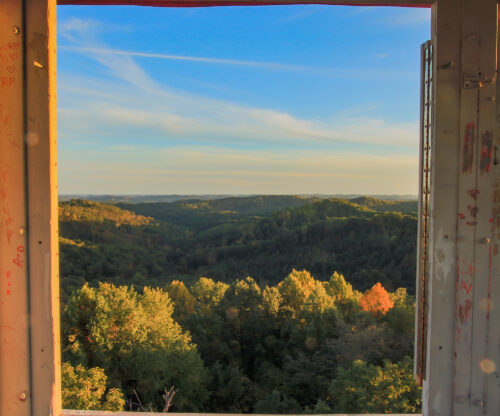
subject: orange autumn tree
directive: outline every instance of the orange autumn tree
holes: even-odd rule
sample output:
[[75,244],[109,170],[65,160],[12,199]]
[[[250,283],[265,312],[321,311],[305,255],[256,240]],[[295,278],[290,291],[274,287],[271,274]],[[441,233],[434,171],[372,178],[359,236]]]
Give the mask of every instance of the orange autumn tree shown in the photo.
[[373,316],[377,318],[383,315],[389,311],[394,306],[394,302],[392,301],[390,296],[381,283],[376,283],[372,288],[366,291],[363,295],[360,300],[360,305],[363,310],[369,312]]

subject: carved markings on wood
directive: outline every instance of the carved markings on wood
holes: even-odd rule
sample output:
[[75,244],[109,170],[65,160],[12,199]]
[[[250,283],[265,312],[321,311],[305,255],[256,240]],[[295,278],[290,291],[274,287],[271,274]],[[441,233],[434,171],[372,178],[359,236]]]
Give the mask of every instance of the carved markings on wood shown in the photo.
[[16,70],[16,64],[20,57],[20,52],[21,44],[18,40],[14,42],[6,42],[0,43],[0,89],[11,88],[15,84],[16,78],[15,74]]

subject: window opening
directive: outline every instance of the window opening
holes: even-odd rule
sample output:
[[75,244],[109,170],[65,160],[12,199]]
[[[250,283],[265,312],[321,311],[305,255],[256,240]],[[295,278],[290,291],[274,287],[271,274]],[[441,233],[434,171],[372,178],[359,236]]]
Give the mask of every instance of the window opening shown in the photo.
[[[181,131],[190,128],[198,134],[212,126],[203,118],[214,104],[232,95],[220,86],[230,89],[242,82],[213,72],[219,85],[202,85],[203,91],[214,90],[219,99],[197,103],[173,89],[162,95],[159,70],[149,67],[156,78],[150,77],[133,59],[157,59],[169,61],[172,67],[185,62],[253,68],[264,79],[263,71],[283,71],[282,79],[316,71],[316,76],[344,78],[344,85],[337,86],[347,100],[361,91],[371,77],[387,82],[409,76],[392,69],[384,72],[383,65],[365,73],[340,68],[325,76],[327,68],[304,65],[233,58],[140,50],[142,44],[114,47],[100,42],[97,34],[113,30],[112,25],[99,26],[97,19],[59,18],[64,41],[58,50],[72,54],[75,63],[88,72],[95,70],[88,57],[101,64],[103,82],[91,84],[69,74],[69,61],[61,57],[60,104],[60,162],[63,193],[60,204],[61,264],[63,304],[63,397],[67,407],[117,410],[303,413],[356,412],[417,412],[421,393],[413,383],[408,353],[393,363],[384,361],[412,348],[414,293],[406,294],[405,277],[416,262],[417,218],[420,214],[419,286],[426,275],[431,83],[431,45],[424,47],[422,188],[419,215],[416,199],[372,196],[381,192],[327,192],[290,186],[286,192],[239,192],[196,188],[195,195],[123,195],[124,191],[93,196],[90,187],[64,186],[65,177],[91,179],[96,187],[112,177],[112,184],[133,185],[131,178],[146,171],[138,163],[139,147],[132,137],[151,125],[160,131],[177,132],[186,143],[195,140]],[[330,139],[345,158],[356,149],[334,132],[343,125],[314,124],[314,114],[301,119],[286,112],[258,108],[254,92],[247,91],[251,105],[221,108],[224,112],[215,115],[224,127],[211,131],[215,143],[234,127],[232,120],[246,110],[245,126],[254,136],[279,133],[275,140],[289,139],[286,143],[267,143],[259,155],[251,138],[230,155],[210,153],[229,183],[239,177],[239,169],[249,169],[263,187],[278,174],[266,163],[250,167],[248,159],[259,159],[265,151],[277,155],[302,137],[310,139],[297,147],[296,169],[289,182],[295,185],[312,174],[319,183],[325,172],[304,169],[303,158],[314,146],[319,166],[323,152],[332,150],[317,143]],[[370,174],[360,151],[363,147],[376,156],[381,170],[384,159],[369,140],[374,130],[383,131],[386,152],[406,134],[404,122],[393,129],[371,120],[358,119],[342,133],[358,140],[357,158],[352,158],[368,181]],[[383,407],[384,385],[367,404],[347,391],[374,383],[379,371],[384,373],[390,386],[401,382],[404,387],[388,407]],[[131,86],[145,85],[152,100],[139,111],[128,111],[141,95],[128,94],[112,78],[106,68]],[[101,177],[105,155],[110,165],[122,152],[128,152],[125,167],[135,175],[111,174]],[[112,140],[103,153],[98,148],[98,141],[107,142],[113,133],[105,119],[112,118],[115,128],[125,123],[120,145]],[[320,7],[299,9],[282,19],[291,23],[326,9]],[[198,125],[178,108],[197,105],[204,124]],[[187,83],[206,69],[197,68],[169,75]],[[179,174],[173,169],[159,169],[160,165],[151,162],[149,171],[169,178]],[[410,25],[429,17],[406,10],[401,19]],[[166,162],[182,171],[184,147]],[[214,174],[209,168],[199,170],[192,183]],[[151,147],[151,156],[162,151],[143,137],[142,147]],[[380,62],[389,56],[375,50],[371,59]],[[268,88],[248,78],[258,94]],[[425,286],[421,286],[417,303],[424,306]],[[406,152],[400,148],[391,157],[405,159]],[[332,168],[345,162],[340,157],[331,159]],[[79,163],[85,155],[87,167],[83,175]],[[100,123],[101,130],[91,131],[91,121]],[[304,86],[297,82],[287,94],[299,90]],[[92,95],[101,99],[84,103],[83,98]],[[273,163],[286,165],[285,160],[276,156]],[[352,36],[354,28],[345,27],[346,37]],[[64,140],[73,130],[73,145]],[[166,113],[155,118],[155,107]],[[417,370],[423,366],[417,351]],[[286,56],[276,48],[276,57]],[[383,350],[392,342],[398,346]],[[416,344],[424,345],[419,334]],[[88,140],[89,133],[99,138]]]

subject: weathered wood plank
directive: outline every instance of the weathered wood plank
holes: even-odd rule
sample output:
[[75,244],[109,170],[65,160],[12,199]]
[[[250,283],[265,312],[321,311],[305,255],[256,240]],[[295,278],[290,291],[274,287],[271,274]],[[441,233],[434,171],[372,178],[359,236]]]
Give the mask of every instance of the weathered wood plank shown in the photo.
[[[485,217],[488,213],[488,224],[481,224],[481,230],[486,236],[491,235],[491,240],[488,247],[488,284],[487,301],[480,303],[487,313],[487,325],[486,354],[480,361],[479,366],[485,377],[485,386],[484,407],[488,416],[494,416],[500,414],[500,313],[500,257],[499,253],[500,235],[500,84],[497,74],[495,91],[490,88],[481,93],[480,99],[480,105],[487,105],[489,117],[490,117],[491,94],[496,94],[496,107],[493,137],[490,172],[486,172],[487,180],[486,188],[482,195],[481,204]],[[497,55],[496,68],[500,68],[500,45],[498,41],[498,19],[499,15],[497,9],[496,46]]]
[[480,73],[479,50],[480,41],[479,34],[481,23],[479,16],[475,11],[476,7],[482,7],[473,0],[463,0],[462,5],[463,9],[462,32],[461,36],[462,44],[462,78],[460,100],[460,158],[458,170],[458,220],[457,251],[455,330],[455,348],[453,408],[457,415],[470,415],[477,414],[477,409],[472,409],[470,400],[471,390],[472,347],[473,339],[473,307],[474,303],[476,266],[475,257],[475,240],[477,221],[477,202],[475,198],[478,143],[478,105],[479,87],[474,81],[466,81],[466,77],[473,79]]
[[[479,39],[479,70],[478,74],[484,81],[479,89],[478,104],[478,129],[476,163],[476,187],[474,192],[469,194],[474,197],[477,224],[475,230],[474,249],[475,263],[474,292],[472,318],[473,329],[472,334],[472,351],[470,375],[471,383],[471,405],[474,410],[471,414],[487,414],[489,401],[494,407],[494,402],[498,402],[498,398],[488,397],[487,391],[488,379],[486,360],[489,360],[489,337],[491,332],[489,311],[491,307],[492,259],[493,254],[491,213],[492,209],[491,193],[494,179],[493,164],[493,149],[496,126],[496,90],[497,56],[497,7],[496,0],[483,1],[476,10],[480,23],[478,35]],[[500,298],[494,300],[498,303]],[[498,326],[496,332],[500,331]]]
[[434,62],[433,66],[434,84],[434,133],[431,152],[431,200],[429,250],[431,254],[428,288],[428,320],[426,358],[426,378],[423,384],[423,414],[430,415],[451,416],[452,412],[451,402],[453,381],[453,352],[455,305],[457,230],[458,175],[460,152],[460,96],[461,74],[461,32],[462,10],[455,0],[439,0],[432,8],[432,39],[434,47]]
[[60,384],[59,305],[58,211],[56,149],[56,0],[25,0],[26,20],[26,66],[25,70],[27,95],[26,112],[28,224],[30,312],[31,310],[31,362],[33,415],[59,415],[61,406]]
[[0,415],[30,416],[29,344],[28,323],[28,294],[26,264],[26,240],[25,181],[23,109],[24,103],[23,72],[23,15],[22,0],[5,0],[0,3]]

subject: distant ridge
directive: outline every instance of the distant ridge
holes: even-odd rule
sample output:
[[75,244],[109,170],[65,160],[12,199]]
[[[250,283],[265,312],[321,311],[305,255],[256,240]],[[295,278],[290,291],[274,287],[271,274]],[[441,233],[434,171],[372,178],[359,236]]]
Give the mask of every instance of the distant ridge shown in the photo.
[[263,196],[297,196],[324,199],[335,198],[350,199],[373,198],[387,200],[417,200],[417,196],[409,194],[401,195],[394,194],[386,195],[378,195],[372,194],[368,195],[358,194],[298,194],[294,195],[256,194],[177,194],[152,195],[100,194],[63,194],[59,196],[59,201],[68,201],[72,199],[81,199],[98,202],[123,203],[129,203],[133,204],[140,203],[167,203],[185,200],[203,200],[201,201],[229,198],[233,198]]

